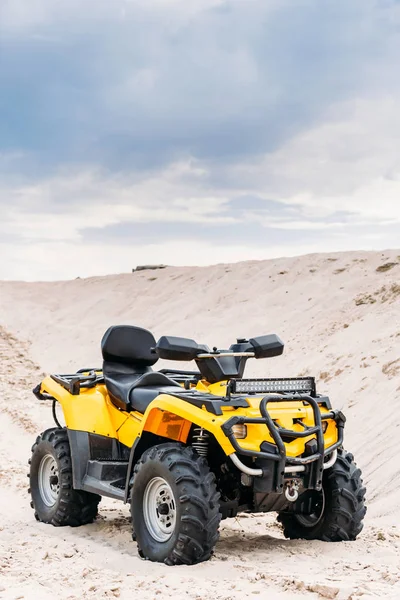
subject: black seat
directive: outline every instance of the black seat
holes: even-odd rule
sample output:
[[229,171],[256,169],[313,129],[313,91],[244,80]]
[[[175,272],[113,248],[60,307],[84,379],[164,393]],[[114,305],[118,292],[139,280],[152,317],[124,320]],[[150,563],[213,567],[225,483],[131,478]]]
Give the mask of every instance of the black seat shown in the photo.
[[104,335],[101,344],[103,359],[103,371],[106,388],[112,401],[118,408],[127,411],[136,410],[143,413],[152,400],[169,388],[182,387],[177,383],[161,373],[152,371],[151,367],[157,362],[158,356],[150,350],[157,345],[153,336],[148,330],[132,326],[113,326],[108,329]]
[[[134,409],[142,413],[144,413],[150,403],[161,393],[167,393],[174,394],[177,392],[176,387],[179,387],[182,391],[182,387],[171,380],[170,380],[166,387],[164,382],[162,387],[153,387],[149,385],[148,387],[136,386],[132,388],[129,396],[131,405]],[[151,373],[156,375],[159,373]]]

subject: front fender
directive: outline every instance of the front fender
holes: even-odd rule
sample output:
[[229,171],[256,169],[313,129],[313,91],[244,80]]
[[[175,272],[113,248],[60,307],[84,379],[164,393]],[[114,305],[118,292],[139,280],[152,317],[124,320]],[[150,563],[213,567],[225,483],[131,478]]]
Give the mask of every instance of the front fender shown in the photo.
[[230,410],[219,416],[191,404],[187,401],[165,394],[160,394],[148,407],[143,417],[143,430],[158,434],[179,441],[186,442],[192,424],[196,425],[206,430],[213,435],[227,456],[235,450],[223,432],[221,427],[232,415]]
[[[214,415],[185,401],[167,394],[161,394],[150,403],[143,416],[133,412],[129,414],[129,418],[121,427],[118,433],[121,442],[132,447],[128,467],[124,501],[128,502],[132,476],[134,465],[141,456],[140,443],[143,433],[149,432],[175,441],[186,443],[192,424],[203,428],[213,435],[227,456],[235,451],[233,447],[221,429],[221,425],[232,416],[231,410],[221,416]],[[135,430],[137,431],[139,418],[140,420],[140,431],[135,435]]]

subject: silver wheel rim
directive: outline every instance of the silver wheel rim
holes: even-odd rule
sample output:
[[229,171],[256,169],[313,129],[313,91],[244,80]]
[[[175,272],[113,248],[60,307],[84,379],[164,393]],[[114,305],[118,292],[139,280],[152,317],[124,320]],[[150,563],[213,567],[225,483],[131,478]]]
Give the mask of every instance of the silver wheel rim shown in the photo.
[[325,508],[325,494],[323,488],[320,493],[320,497],[317,508],[316,512],[309,515],[296,514],[296,519],[303,527],[308,528],[312,528],[316,526],[321,520],[324,514]]
[[51,454],[46,454],[42,459],[39,466],[38,479],[38,485],[40,494],[44,504],[48,507],[54,506],[58,498],[60,489],[58,468],[56,460]]
[[175,498],[171,488],[167,482],[162,477],[155,477],[149,481],[144,491],[143,504],[143,515],[146,526],[151,536],[158,542],[167,542],[171,537],[175,531],[176,519],[176,507]]

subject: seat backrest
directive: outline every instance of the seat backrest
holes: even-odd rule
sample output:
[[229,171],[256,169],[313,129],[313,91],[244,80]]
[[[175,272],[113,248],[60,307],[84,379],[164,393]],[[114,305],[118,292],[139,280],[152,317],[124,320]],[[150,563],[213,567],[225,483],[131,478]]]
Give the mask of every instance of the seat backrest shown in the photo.
[[148,331],[138,327],[126,325],[111,326],[104,335],[101,344],[102,355],[105,362],[116,363],[127,365],[138,368],[144,372],[158,361],[158,355],[150,350],[157,345],[154,336]]

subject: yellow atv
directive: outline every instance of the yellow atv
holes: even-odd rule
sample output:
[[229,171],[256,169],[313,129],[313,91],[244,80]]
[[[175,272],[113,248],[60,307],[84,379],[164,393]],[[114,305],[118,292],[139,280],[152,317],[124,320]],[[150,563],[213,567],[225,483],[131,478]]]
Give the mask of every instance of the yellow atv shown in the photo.
[[[220,520],[244,512],[277,512],[286,537],[333,541],[354,540],[363,527],[365,489],[352,455],[342,449],[345,418],[339,410],[332,410],[329,398],[316,393],[315,382],[312,377],[253,379],[242,378],[248,358],[268,358],[282,354],[284,345],[276,335],[237,340],[228,350],[210,349],[189,339],[163,336],[157,343],[150,332],[134,326],[115,326],[108,329],[102,340],[103,369],[82,369],[73,375],[53,375],[46,377],[34,391],[37,398],[53,400],[53,414],[57,427],[47,430],[36,439],[30,461],[30,491],[36,519],[57,526],[77,526],[93,522],[102,495],[130,503],[134,535],[141,557],[170,565],[198,563],[209,558],[218,539]],[[195,361],[199,371],[166,370],[155,371],[151,368],[159,358],[178,361]],[[61,404],[66,426],[62,427],[57,419],[56,402]]]

